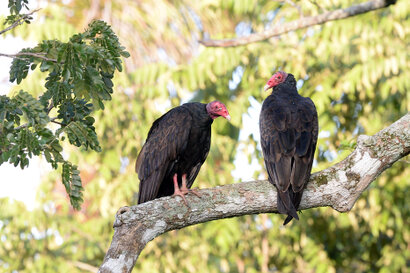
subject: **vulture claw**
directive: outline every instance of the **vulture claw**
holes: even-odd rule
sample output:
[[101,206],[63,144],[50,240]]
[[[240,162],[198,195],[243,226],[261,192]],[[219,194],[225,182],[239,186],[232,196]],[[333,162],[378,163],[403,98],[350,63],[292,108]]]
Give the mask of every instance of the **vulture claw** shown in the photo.
[[192,193],[193,194],[200,198],[202,196],[197,190],[193,189],[185,189],[181,188],[181,192],[184,194]]
[[187,194],[180,191],[175,191],[173,195],[172,195],[173,197],[180,196],[183,200],[185,205],[189,207],[188,204],[188,203],[184,195]]

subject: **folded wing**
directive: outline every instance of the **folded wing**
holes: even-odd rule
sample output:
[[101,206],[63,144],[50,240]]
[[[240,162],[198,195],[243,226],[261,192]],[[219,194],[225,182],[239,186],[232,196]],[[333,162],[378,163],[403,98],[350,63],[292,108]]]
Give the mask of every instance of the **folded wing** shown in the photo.
[[300,202],[303,190],[309,178],[312,166],[317,139],[318,127],[317,113],[313,102],[308,98],[300,97],[296,104],[288,104],[278,99],[264,102],[268,104],[262,108],[260,120],[261,140],[265,163],[269,177],[269,181],[277,188],[279,197],[278,204],[278,211],[298,219],[296,212]]
[[141,150],[137,159],[135,169],[140,180],[138,203],[142,203],[155,198],[161,185],[162,181],[168,170],[172,169],[172,165],[178,160],[178,155],[182,153],[186,148],[188,141],[189,135],[192,125],[192,117],[186,109],[178,107],[168,112],[154,122],[148,134],[146,142]]

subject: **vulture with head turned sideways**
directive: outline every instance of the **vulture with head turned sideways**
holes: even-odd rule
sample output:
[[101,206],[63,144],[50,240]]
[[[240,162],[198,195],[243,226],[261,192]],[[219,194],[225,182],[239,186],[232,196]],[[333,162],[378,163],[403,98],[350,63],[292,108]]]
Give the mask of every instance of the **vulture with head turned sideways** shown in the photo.
[[269,180],[276,188],[278,193],[277,200],[277,205],[279,213],[288,215],[284,222],[285,225],[294,218],[298,219],[297,210],[301,200],[303,191],[310,177],[318,135],[318,118],[316,109],[313,102],[310,98],[299,96],[296,86],[296,81],[293,75],[282,71],[279,71],[270,78],[265,87],[265,90],[273,89],[271,94],[264,100],[260,116],[260,126],[261,144]]
[[211,127],[213,120],[220,116],[230,120],[230,116],[224,104],[218,101],[214,101],[207,104],[197,103],[199,102],[187,103],[172,109],[155,121],[149,131],[146,141],[141,150],[137,159],[135,168],[140,181],[138,200],[138,204],[146,202],[164,196],[180,196],[187,203],[184,195],[191,192],[199,196],[199,194],[190,189],[197,175],[209,152],[211,140]]

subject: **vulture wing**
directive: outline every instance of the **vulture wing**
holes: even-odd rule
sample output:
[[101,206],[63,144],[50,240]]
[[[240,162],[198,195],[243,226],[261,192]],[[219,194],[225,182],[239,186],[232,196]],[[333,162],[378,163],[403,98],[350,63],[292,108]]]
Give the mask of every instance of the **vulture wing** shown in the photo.
[[181,107],[175,107],[154,122],[148,134],[147,140],[139,154],[136,163],[136,171],[140,180],[138,203],[140,204],[155,198],[157,194],[167,170],[171,169],[180,154],[186,149],[193,119],[188,110]]
[[289,215],[284,224],[288,222],[293,218],[299,219],[296,211],[300,203],[303,190],[310,176],[318,134],[318,122],[316,109],[311,99],[298,96],[293,98],[293,102],[290,104],[288,98],[275,97],[271,96],[266,99],[262,108],[260,119],[261,143],[265,162],[270,182],[278,189],[278,212]]

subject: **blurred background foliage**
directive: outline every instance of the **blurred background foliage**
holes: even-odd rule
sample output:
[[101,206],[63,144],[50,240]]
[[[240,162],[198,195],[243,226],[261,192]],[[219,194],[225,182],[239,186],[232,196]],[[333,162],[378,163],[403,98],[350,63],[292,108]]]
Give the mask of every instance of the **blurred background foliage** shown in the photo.
[[[104,112],[97,112],[95,125],[102,152],[79,151],[69,147],[64,147],[72,162],[79,166],[84,187],[84,202],[80,212],[71,208],[59,175],[53,172],[43,182],[37,193],[38,205],[29,209],[22,203],[0,198],[0,272],[82,272],[95,270],[101,263],[113,235],[112,225],[115,213],[120,206],[136,204],[135,195],[138,190],[138,180],[134,170],[135,159],[153,121],[170,108],[189,101],[208,102],[215,99],[225,102],[232,117],[231,123],[221,120],[214,121],[210,154],[194,185],[202,188],[266,177],[259,145],[258,120],[260,104],[267,95],[261,91],[268,78],[278,69],[293,73],[298,80],[300,94],[313,98],[319,114],[320,133],[314,171],[319,171],[344,158],[352,149],[359,134],[374,134],[409,111],[410,66],[409,51],[410,5],[404,0],[384,9],[347,19],[296,31],[262,42],[234,48],[204,48],[197,39],[238,37],[261,31],[276,24],[318,14],[326,10],[348,7],[358,1],[300,1],[294,6],[291,1],[220,0],[206,1],[179,0],[133,1],[92,0],[50,1],[37,15],[36,20],[13,31],[13,35],[37,42],[47,39],[67,40],[71,35],[82,30],[94,19],[102,19],[110,25],[132,57],[124,59],[125,71],[114,76],[114,93],[111,102],[106,103]],[[135,267],[134,272],[403,272],[410,266],[409,193],[410,171],[407,156],[380,176],[360,198],[351,212],[340,214],[327,207],[303,211],[301,220],[282,227],[283,216],[265,214],[215,221],[167,233],[147,245]],[[45,77],[36,71],[9,92],[28,89],[36,96],[44,90]]]

